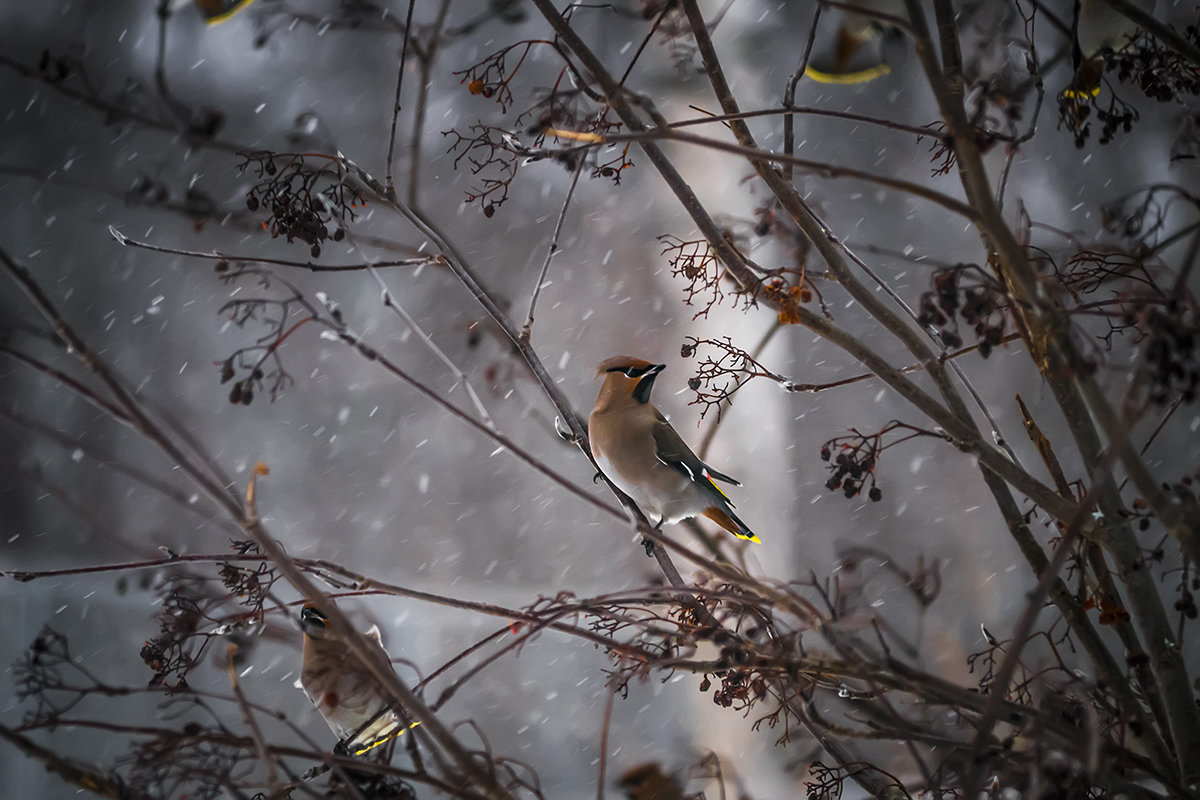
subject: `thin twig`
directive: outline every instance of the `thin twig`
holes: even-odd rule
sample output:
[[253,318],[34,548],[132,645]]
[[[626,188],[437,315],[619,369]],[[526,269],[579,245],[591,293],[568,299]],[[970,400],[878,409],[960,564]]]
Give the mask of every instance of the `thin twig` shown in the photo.
[[[809,106],[796,106],[788,101],[782,107],[753,110],[740,110],[732,113],[708,114],[702,108],[692,105],[688,107],[706,115],[702,117],[669,122],[664,127],[674,129],[716,123],[724,123],[770,116],[779,116],[783,118],[785,129],[789,119],[797,115],[816,116],[872,125],[913,135],[919,138],[941,138],[940,134],[929,126],[921,127],[873,116]],[[785,144],[783,153],[794,155],[794,150],[789,150]],[[998,136],[1003,141],[1005,136]]]
[[104,398],[78,380],[20,351],[0,342],[0,353],[28,366],[61,383],[80,397],[117,421],[127,425],[132,424],[125,412],[114,403]]
[[417,50],[419,62],[419,78],[418,97],[410,137],[410,143],[406,200],[409,205],[414,207],[418,205],[418,189],[420,185],[421,170],[424,160],[422,156],[422,139],[428,107],[429,90],[432,84],[432,69],[441,44],[442,31],[450,8],[450,0],[442,0],[435,20],[430,32],[427,46]]
[[[667,128],[656,128],[647,131],[607,134],[588,133],[576,134],[575,137],[586,142],[582,148],[591,148],[625,142],[644,142],[650,140],[674,141],[698,146],[778,165],[802,167],[821,177],[830,179],[851,178],[878,185],[929,201],[974,222],[978,215],[972,207],[946,194],[909,181],[859,169],[765,150]],[[547,155],[578,150],[582,147],[544,148],[537,152]],[[572,132],[552,129],[557,138],[572,139]]]
[[1192,62],[1194,68],[1200,68],[1200,49],[1189,41],[1170,26],[1159,20],[1131,0],[1099,0],[1124,15],[1146,30],[1161,42]]
[[422,729],[436,742],[487,797],[497,800],[516,800],[500,783],[495,775],[481,768],[446,726],[442,724],[424,702],[403,684],[391,669],[379,664],[374,655],[373,644],[354,628],[342,612],[295,564],[278,541],[268,533],[259,518],[247,515],[240,500],[229,488],[233,482],[220,482],[208,471],[216,469],[211,465],[199,466],[146,414],[138,400],[116,378],[102,358],[80,338],[53,305],[26,268],[14,261],[5,250],[0,249],[0,264],[52,327],[68,348],[112,394],[135,430],[160,449],[207,494],[228,513],[273,561],[283,576],[303,595],[315,603],[339,631],[350,652],[364,663],[386,691],[424,725]]
[[434,341],[398,301],[387,285],[380,273],[368,264],[369,272],[381,289],[381,300],[385,308],[389,308],[397,314],[405,324],[417,337],[451,373],[455,378],[456,383],[449,388],[450,392],[458,385],[462,385],[483,424],[489,429],[496,430],[494,421],[467,376]]
[[298,261],[246,255],[226,254],[215,250],[206,252],[158,245],[134,239],[123,234],[115,226],[109,225],[109,233],[120,245],[130,247],[183,256],[243,263],[257,263],[300,268],[313,272],[334,272],[363,271],[374,268],[403,267],[418,267],[433,264],[437,260],[431,256],[423,256],[406,259],[341,265],[327,265],[315,264],[310,261]]
[[442,395],[387,358],[357,335],[344,326],[331,325],[342,342],[352,347],[363,357],[378,364],[457,417],[484,434],[517,457],[570,492],[596,508],[618,518],[625,517],[617,508],[597,497],[556,471],[499,431],[476,419],[445,399]]
[[531,296],[527,317],[520,330],[519,336],[527,343],[531,340],[531,330],[534,319],[534,313],[537,301],[546,279],[551,260],[559,251],[559,238],[567,212],[581,173],[585,165],[586,161],[580,157],[558,216],[552,237],[540,272]]
[[409,42],[413,35],[412,26],[412,20],[416,0],[409,0],[407,15],[404,30],[403,42],[397,72],[396,88],[391,118],[391,122],[385,166],[385,190],[390,198],[395,198],[395,188],[393,179],[394,156],[398,119],[402,109],[401,102],[403,80]]
[[950,353],[935,330],[921,325],[917,314],[892,286],[883,279],[843,242],[839,240],[838,245],[854,263],[858,265],[876,285],[890,297],[918,327],[921,327],[938,352],[940,361],[948,364],[990,426],[992,437],[995,444],[1003,449],[1017,466],[1024,468],[1015,451],[1001,431],[998,421],[985,401],[958,363],[950,358]]
[[[176,136],[181,133],[179,125],[173,120],[166,120],[151,116],[131,108],[104,100],[98,96],[75,88],[62,81],[49,80],[39,72],[7,56],[0,54],[0,65],[11,69],[26,78],[37,81],[54,91],[68,98],[105,114],[109,119],[133,122],[147,129]],[[242,145],[214,138],[206,137],[201,142],[204,146],[228,152],[236,153],[245,149]]]
[[[818,3],[814,8],[812,20],[808,33],[805,46],[797,67],[784,87],[783,106],[788,109],[794,108],[796,92],[800,79],[804,76],[815,40],[816,31],[824,7]],[[783,118],[783,151],[785,155],[795,156],[794,113],[786,113]],[[784,165],[783,172],[784,180],[790,184],[793,180],[793,165]]]
[[226,656],[226,665],[229,678],[234,695],[242,712],[243,719],[250,731],[259,760],[263,763],[267,771],[267,782],[269,786],[274,786],[278,781],[276,760],[270,757],[265,739],[252,710],[240,686],[235,665],[235,658],[238,648],[236,643],[230,642],[227,647]]
[[[1094,467],[1101,463],[1101,450],[1095,427],[1100,428],[1136,486],[1190,559],[1200,560],[1200,531],[1186,520],[1179,507],[1163,492],[1130,442],[1127,429],[1113,409],[1074,343],[1070,321],[1057,307],[995,203],[981,155],[962,103],[961,57],[953,7],[949,0],[933,0],[944,65],[939,63],[920,1],[906,0],[918,58],[940,110],[957,157],[958,174],[968,198],[980,214],[978,227],[994,254],[998,272],[1020,302],[1019,324],[1025,326],[1032,355],[1052,388],[1087,464]],[[1184,709],[1192,704],[1190,681],[1162,606],[1159,591],[1138,563],[1143,556],[1127,522],[1120,517],[1122,502],[1110,472],[1101,476],[1099,505],[1107,524],[1093,527],[1120,563],[1119,574],[1128,588],[1132,612],[1146,639],[1161,644],[1161,657],[1152,660],[1153,673],[1161,685],[1170,722],[1170,733],[1180,752],[1200,751],[1200,720]],[[1186,784],[1200,776],[1200,763],[1185,763],[1181,775]],[[1074,519],[1070,513],[1059,520]]]
[[79,761],[65,758],[53,750],[40,746],[22,734],[0,723],[0,738],[20,750],[25,756],[41,763],[45,770],[94,795],[115,800],[157,800],[153,796],[131,787],[117,776],[96,766]]
[[100,467],[113,470],[162,495],[183,509],[208,521],[217,521],[212,509],[206,510],[195,502],[198,496],[190,495],[150,473],[103,453],[85,439],[71,437],[40,421],[0,406],[0,416],[9,420],[19,427],[32,431],[56,443],[63,448],[72,452],[72,458],[78,453],[91,459]]
[[186,127],[192,112],[184,104],[176,99],[169,89],[166,77],[166,46],[168,22],[172,13],[170,0],[159,0],[157,13],[158,21],[158,26],[154,74],[155,86],[161,100],[170,114],[175,117],[181,127]]
[[[581,418],[574,410],[562,391],[549,375],[541,360],[528,342],[522,340],[514,322],[485,288],[466,262],[445,236],[425,218],[419,210],[399,202],[383,200],[432,242],[440,252],[439,260],[451,270],[497,324],[525,361],[531,373],[569,428],[574,441],[594,467],[586,431]],[[675,589],[682,589],[685,584],[666,551],[650,537],[651,526],[637,505],[600,472],[606,483],[623,505],[640,533],[652,541],[652,552],[670,583]],[[344,158],[341,163],[381,198],[382,187],[374,177],[348,159]],[[708,611],[685,595],[680,595],[680,601],[692,608],[701,619],[712,619]],[[592,497],[593,504],[607,505]],[[370,357],[374,358],[378,355],[371,350]]]
[[609,691],[605,706],[602,725],[601,734],[596,800],[605,800],[605,780],[608,750],[608,742],[614,703],[618,687],[612,687]]
[[[718,412],[717,416],[705,432],[701,440],[698,450],[698,454],[701,460],[705,459],[721,423],[725,415]],[[783,328],[782,323],[775,319],[751,352],[751,357],[757,360],[777,333]],[[728,396],[721,401],[727,405],[732,404]],[[781,383],[786,389],[788,384]]]
[[976,796],[983,781],[982,762],[978,757],[985,746],[998,717],[1000,704],[1007,694],[1013,677],[1020,663],[1020,655],[1029,640],[1035,620],[1043,609],[1043,602],[1060,569],[1075,546],[1100,492],[1102,481],[1098,479],[1100,472],[1110,469],[1114,454],[1110,450],[1105,455],[1091,486],[1079,504],[1078,510],[1064,530],[1047,566],[1034,589],[1028,594],[1023,612],[1014,625],[1010,648],[991,682],[988,703],[978,724],[973,746],[973,763],[979,765],[964,783],[967,787],[966,796]]

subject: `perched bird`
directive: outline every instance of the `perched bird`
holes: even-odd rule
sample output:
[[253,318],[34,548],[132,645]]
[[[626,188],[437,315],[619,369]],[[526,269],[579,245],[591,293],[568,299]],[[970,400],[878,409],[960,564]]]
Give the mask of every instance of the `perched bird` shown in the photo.
[[[1140,30],[1139,26],[1125,15],[1101,0],[1080,0],[1076,22],[1076,37],[1078,48],[1076,55],[1076,69],[1070,85],[1064,92],[1066,97],[1095,97],[1100,91],[1101,78],[1106,66],[1105,58],[1108,53],[1120,53],[1133,47]],[[1132,5],[1144,12],[1152,14],[1156,5],[1155,0],[1133,0]]]
[[649,401],[655,378],[666,366],[627,356],[614,356],[597,366],[596,376],[604,378],[595,406],[589,418],[589,435],[593,455],[602,472],[637,504],[658,525],[700,515],[707,517],[739,538],[760,542],[759,538],[734,514],[732,504],[715,484],[714,479],[737,485],[741,484],[701,462],[661,413]]
[[828,84],[849,84],[864,83],[889,74],[890,68],[879,51],[866,59],[856,58],[863,47],[892,33],[895,29],[884,21],[868,12],[876,12],[901,18],[907,17],[903,0],[858,0],[854,5],[869,13],[862,13],[840,9],[840,20],[835,37],[831,40],[823,40],[812,56],[812,61],[806,65],[806,76],[815,81]]
[[[312,604],[305,604],[300,615],[300,625],[304,635],[302,657],[301,686],[340,741],[335,751],[360,755],[402,734],[419,723],[405,724],[389,701],[388,695],[363,662],[352,652],[326,616]],[[366,634],[373,644],[372,650],[377,663],[385,669],[392,670],[389,658],[383,647],[378,626],[373,626]]]
[[217,25],[228,20],[251,4],[254,0],[160,0],[159,7],[159,14],[170,14],[188,6],[194,6],[208,25]]
[[254,0],[193,0],[194,5],[198,8],[207,24],[215,25],[226,21],[249,5]]

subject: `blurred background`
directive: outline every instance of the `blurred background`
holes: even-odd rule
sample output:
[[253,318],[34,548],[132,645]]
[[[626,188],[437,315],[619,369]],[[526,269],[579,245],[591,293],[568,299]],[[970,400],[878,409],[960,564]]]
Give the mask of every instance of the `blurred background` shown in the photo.
[[[308,246],[269,238],[244,202],[252,182],[235,148],[340,152],[382,178],[406,5],[258,0],[226,23],[209,27],[192,4],[179,4],[167,20],[162,79],[180,108],[220,111],[219,147],[139,124],[136,117],[171,118],[155,80],[160,21],[155,1],[60,2],[0,5],[0,246],[28,268],[65,317],[152,409],[170,419],[243,486],[259,460],[272,470],[259,484],[259,507],[269,530],[293,555],[326,559],[380,580],[439,594],[521,608],[565,590],[588,597],[661,581],[630,527],[597,512],[389,374],[308,325],[289,338],[278,354],[292,381],[273,399],[260,391],[250,405],[231,404],[219,364],[266,329],[232,324],[220,309],[233,297],[280,295],[280,285],[223,284],[209,260],[121,247],[107,230],[172,249],[308,260]],[[929,438],[886,451],[879,466],[880,502],[828,491],[820,444],[855,427],[868,433],[895,419],[923,424],[917,412],[877,380],[812,394],[788,394],[764,379],[742,388],[723,415],[707,459],[745,484],[729,494],[763,544],[739,545],[750,570],[779,582],[836,576],[909,640],[926,670],[970,684],[965,655],[984,647],[980,626],[1005,634],[1033,582],[968,456]],[[656,237],[699,238],[692,222],[638,150],[619,181],[581,177],[538,305],[531,343],[577,411],[586,416],[595,398],[594,364],[620,352],[667,364],[654,397],[686,439],[697,444],[715,420],[689,404],[696,361],[679,357],[685,337],[729,338],[773,370],[805,384],[836,381],[866,371],[842,352],[797,326],[775,331],[775,314],[725,301],[698,320]],[[10,358],[0,361],[0,570],[43,570],[155,558],[163,547],[180,554],[225,553],[237,533],[150,444],[46,375]],[[423,76],[417,59],[406,68],[395,160],[398,186],[416,169],[419,202],[518,321],[523,319],[573,173],[553,160],[524,165],[493,217],[465,199],[480,183],[446,149],[477,120],[508,126],[527,99],[556,80],[559,63],[546,46],[534,48],[514,81],[515,109],[506,113],[454,75],[514,41],[552,38],[540,15],[522,4],[451,2],[416,2],[414,24],[446,32],[428,72],[428,102],[414,152],[413,125]],[[445,709],[445,719],[475,721],[498,751],[534,765],[547,797],[594,797],[609,660],[583,641],[548,632],[472,679]],[[1055,95],[1071,80],[1070,57],[1048,70],[1036,135],[1016,153],[1008,180],[1006,214],[1036,219],[1035,239],[1061,255],[1077,240],[1103,239],[1104,207],[1131,189],[1159,182],[1197,186],[1196,161],[1170,158],[1193,106],[1140,100],[1137,129],[1101,147],[1094,136],[1081,148],[1056,123]],[[605,795],[619,796],[614,777],[648,760],[681,770],[712,750],[750,796],[797,795],[815,746],[803,736],[776,747],[779,734],[714,704],[690,674],[632,684],[613,707]],[[469,378],[501,431],[572,481],[593,488],[591,464],[554,434],[554,410],[468,292],[443,268],[382,269],[389,291]],[[71,652],[102,680],[136,686],[151,676],[137,652],[157,632],[155,587],[165,574],[144,570],[0,583],[10,627],[0,644],[0,665],[12,664],[45,624],[70,637]],[[798,172],[797,179],[826,222],[914,307],[934,266],[985,259],[976,230],[934,205],[876,185]],[[734,92],[745,110],[777,106],[805,47],[815,3],[703,2]],[[380,287],[364,272],[318,273],[280,267],[273,270],[305,293],[325,292],[371,345],[472,414],[453,376],[380,300]],[[797,116],[798,156],[903,178],[961,197],[957,175],[933,176],[931,139],[841,119]],[[364,628],[378,622],[390,653],[430,672],[503,623],[461,611],[390,597],[359,597],[341,605]],[[939,115],[905,39],[886,35],[861,59],[890,65],[890,74],[855,86],[800,81],[795,103],[925,126]],[[1026,464],[1037,464],[1013,399],[1018,391],[1052,439],[1061,431],[1054,404],[1018,343],[960,363]],[[299,634],[282,622],[249,651],[241,687],[331,747],[329,731],[298,688]],[[765,199],[744,159],[671,143],[665,149],[720,224],[744,231]],[[674,121],[718,110],[707,80],[687,48],[656,34],[627,80]],[[962,3],[965,50],[980,71],[1021,71],[1024,26],[1010,3]],[[318,264],[405,257],[430,246],[400,218],[368,204],[343,242],[324,244]],[[640,4],[575,11],[576,26],[614,72],[621,72],[648,31]],[[76,376],[75,359],[41,336],[45,326],[11,282],[0,293],[4,341]],[[940,561],[943,590],[924,615],[894,575],[869,558],[849,568],[840,557],[854,547],[874,548],[910,570],[922,559]],[[57,751],[106,764],[124,756],[129,743],[98,730],[67,726],[34,734]],[[5,746],[0,769],[13,796],[55,798],[77,792]],[[817,283],[836,322],[904,364],[906,355],[832,284]],[[1185,407],[1153,450],[1166,472],[1196,462],[1200,418]],[[157,696],[113,698],[76,711],[171,725],[180,712]],[[1034,36],[1043,62],[1070,45],[1063,32],[1038,15]],[[228,691],[221,652],[214,648],[192,686]],[[14,726],[27,710],[9,684],[0,693],[0,721]],[[752,122],[761,147],[782,148],[781,123],[774,116]],[[1159,0],[1157,15],[1178,25],[1194,15],[1191,2]],[[1013,94],[1020,132],[1033,122],[1035,91]],[[748,252],[766,266],[793,258],[775,242]],[[174,488],[184,505],[121,470],[123,464]],[[831,41],[839,12],[825,12],[813,58]],[[74,71],[56,84],[41,67],[45,52]],[[1006,164],[1003,144],[986,155],[995,182]],[[1117,391],[1127,377],[1118,352],[1106,380]],[[1043,4],[1070,25],[1071,2]]]

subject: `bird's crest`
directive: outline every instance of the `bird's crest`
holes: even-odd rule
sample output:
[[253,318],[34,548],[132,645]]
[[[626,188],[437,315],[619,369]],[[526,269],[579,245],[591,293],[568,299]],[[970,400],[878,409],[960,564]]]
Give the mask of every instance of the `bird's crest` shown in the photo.
[[617,355],[604,360],[596,368],[596,378],[608,373],[632,371],[636,375],[655,365],[646,360],[626,355]]

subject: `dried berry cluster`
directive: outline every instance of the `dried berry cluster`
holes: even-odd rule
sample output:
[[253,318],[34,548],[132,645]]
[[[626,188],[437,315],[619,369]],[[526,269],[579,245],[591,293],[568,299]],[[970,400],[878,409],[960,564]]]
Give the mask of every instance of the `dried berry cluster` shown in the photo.
[[806,304],[812,301],[814,294],[802,277],[800,284],[791,284],[782,277],[773,277],[762,282],[762,290],[764,297],[778,308],[777,318],[780,323],[785,325],[798,324],[803,320],[799,310],[799,304]]
[[[447,153],[455,156],[454,165],[457,170],[464,161],[480,183],[466,192],[466,202],[479,204],[485,217],[491,218],[503,205],[520,167],[542,161],[558,163],[569,171],[575,171],[583,158],[590,168],[590,177],[608,179],[619,186],[624,170],[634,167],[628,143],[615,149],[615,154],[605,160],[594,146],[609,132],[619,132],[622,124],[609,120],[607,108],[591,114],[575,108],[577,101],[586,100],[586,94],[572,90],[567,100],[552,92],[516,117],[518,125],[527,124],[527,133],[532,137],[529,144],[522,143],[515,134],[500,127],[478,123],[470,126],[465,134],[457,129],[442,131],[443,137],[451,137]],[[548,139],[564,146],[558,149],[545,147]],[[534,118],[531,124],[522,121]]]
[[[276,569],[268,561],[262,560],[253,567],[239,566],[225,561],[219,565],[219,572],[222,582],[232,595],[237,598],[242,605],[249,608],[253,617],[261,618],[264,604],[271,590],[280,577]],[[256,555],[260,553],[258,545],[251,540],[233,540],[230,547],[240,555]]]
[[1165,305],[1151,304],[1129,307],[1125,313],[1125,323],[1135,326],[1146,335],[1144,358],[1150,381],[1148,388],[1150,400],[1157,405],[1165,405],[1178,395],[1187,403],[1194,402],[1200,382],[1200,362],[1197,358],[1197,339],[1200,335],[1194,310],[1190,308],[1181,308],[1179,303],[1169,300]]
[[[464,70],[455,72],[470,94],[495,100],[506,115],[514,104],[513,81],[536,48],[551,48],[561,65],[549,88],[537,91],[533,103],[516,115],[509,128],[478,122],[463,132],[456,128],[441,132],[452,139],[447,151],[455,156],[455,169],[465,160],[480,183],[467,192],[467,203],[479,203],[484,215],[490,218],[500,209],[521,166],[543,160],[555,161],[572,172],[582,167],[581,159],[586,160],[592,178],[606,178],[619,185],[623,171],[633,166],[629,143],[615,147],[610,157],[599,155],[609,135],[622,131],[623,123],[609,117],[613,112],[600,93],[590,88],[586,79],[569,60],[557,41],[527,40],[504,47]],[[555,148],[545,147],[549,140],[563,146]],[[519,141],[522,131],[529,138],[525,144]],[[579,9],[574,6],[565,16]]]
[[839,439],[831,440],[821,447],[820,456],[823,461],[829,462],[829,468],[833,473],[826,482],[826,487],[832,491],[842,491],[846,498],[853,498],[861,492],[866,482],[870,481],[869,498],[873,501],[880,501],[883,492],[876,484],[875,471],[877,452],[868,439],[856,436],[860,441],[856,444],[840,443],[835,459],[832,449]]
[[[918,321],[927,328],[936,329],[943,344],[951,348],[962,347],[963,339],[959,332],[959,318],[973,327],[978,338],[978,350],[985,359],[994,348],[1003,342],[1007,325],[1008,299],[998,285],[977,266],[970,264],[960,264],[934,272],[932,280],[933,289],[921,294]],[[968,284],[963,280],[969,273],[977,277],[975,282]]]
[[[551,44],[543,41],[523,41],[506,47],[489,55],[481,61],[464,70],[452,73],[460,78],[460,84],[465,83],[469,92],[473,95],[495,100],[500,106],[502,112],[506,112],[514,101],[510,85],[513,78],[523,65],[533,48],[538,45]],[[508,60],[511,56],[516,58],[516,64],[509,71]]]
[[[261,368],[254,367],[249,374],[232,385],[228,399],[231,404],[248,406],[253,402],[255,387],[261,384],[264,374]],[[220,379],[222,384],[229,382],[235,375],[233,363],[235,357],[231,357],[222,362]]]
[[688,387],[697,395],[688,405],[702,405],[701,419],[714,407],[719,420],[721,412],[721,404],[746,383],[757,377],[765,377],[782,383],[785,379],[769,370],[748,353],[733,345],[729,336],[718,339],[701,339],[688,336],[681,348],[681,358],[690,358],[696,355],[698,348],[705,347],[716,351],[716,355],[706,355],[697,368],[696,374],[688,380]]
[[207,613],[216,602],[207,589],[207,580],[201,576],[179,573],[167,577],[160,590],[162,597],[161,609],[157,616],[160,628],[159,635],[145,642],[140,652],[141,659],[154,673],[150,681],[150,686],[163,686],[170,690],[187,689],[187,675],[199,663],[211,637],[201,630],[205,623],[214,624],[218,622]]
[[1114,93],[1108,93],[1107,106],[1102,106],[1098,100],[1099,95],[1094,95],[1088,91],[1067,90],[1059,98],[1059,127],[1065,127],[1073,134],[1075,146],[1082,149],[1091,133],[1091,117],[1094,109],[1096,118],[1101,124],[1100,144],[1105,145],[1112,141],[1119,132],[1130,132],[1134,123],[1139,119],[1138,111]]
[[[280,355],[283,343],[305,324],[317,319],[317,311],[293,285],[266,270],[238,265],[232,272],[228,261],[222,260],[215,265],[224,282],[233,283],[248,278],[257,280],[257,288],[268,291],[276,283],[290,293],[282,297],[239,297],[225,303],[218,311],[240,327],[245,327],[249,322],[268,326],[268,331],[252,344],[240,348],[218,363],[221,384],[233,382],[228,398],[231,404],[251,405],[258,390],[268,389],[272,402],[295,381],[284,368]],[[337,309],[332,309],[330,313],[339,322]]]
[[325,240],[341,241],[345,235],[345,221],[356,216],[355,210],[366,204],[365,194],[345,182],[339,163],[334,157],[318,156],[321,165],[315,168],[309,163],[315,157],[296,154],[281,154],[259,151],[240,154],[244,160],[239,166],[240,172],[251,170],[258,181],[246,195],[246,207],[253,213],[261,208],[270,214],[263,224],[273,238],[283,236],[289,243],[298,240],[310,245],[311,257],[318,257]]
[[[1090,134],[1090,118],[1094,108],[1096,118],[1101,124],[1100,144],[1108,144],[1120,132],[1129,133],[1139,117],[1138,111],[1115,94],[1103,74],[1115,75],[1119,83],[1136,86],[1145,96],[1159,102],[1186,101],[1200,94],[1200,70],[1189,59],[1157,41],[1150,33],[1142,32],[1119,52],[1105,54],[1081,65],[1070,87],[1059,95],[1059,124],[1073,133],[1076,147],[1083,147]],[[1184,38],[1194,45],[1200,43],[1200,34],[1195,24],[1185,28]],[[1104,93],[1104,86],[1109,86],[1106,105],[1099,99]]]
[[[1107,71],[1115,72],[1120,82],[1134,84],[1149,98],[1162,102],[1186,99],[1200,94],[1200,68],[1185,57],[1154,39],[1152,35],[1143,31],[1135,40],[1132,46],[1109,56],[1107,60]],[[1200,45],[1200,29],[1195,25],[1188,25],[1184,32],[1184,38],[1194,45]]]
[[[209,645],[218,638],[225,638],[240,645],[238,659],[245,658],[253,641],[243,634],[249,624],[262,618],[264,602],[278,577],[274,568],[264,561],[253,568],[243,568],[227,562],[218,564],[220,578],[229,593],[214,591],[212,581],[206,576],[184,572],[168,575],[158,590],[162,600],[158,616],[159,634],[144,643],[139,656],[154,673],[149,685],[165,687],[169,692],[188,688],[187,676],[200,662]],[[232,550],[242,555],[258,553],[254,542],[235,540],[231,542]]]
[[[712,693],[712,699],[715,704],[724,708],[731,708],[737,703],[739,709],[748,709],[753,703],[766,697],[767,685],[764,678],[750,670],[731,669],[714,673],[721,683]],[[709,691],[712,685],[710,680],[706,675],[698,688],[703,693]]]
[[519,152],[510,142],[506,133],[499,128],[478,124],[470,127],[468,135],[463,135],[456,129],[442,132],[443,136],[453,137],[447,152],[456,156],[453,163],[456,170],[464,159],[480,182],[466,193],[466,202],[478,203],[485,217],[491,218],[507,199],[510,187],[522,162]]
[[725,296],[720,284],[724,270],[706,239],[684,240],[669,233],[656,237],[662,245],[661,255],[667,255],[672,277],[681,277],[688,282],[684,301],[687,306],[700,305],[695,302],[698,296],[705,302],[693,316],[693,320],[707,316],[712,307],[719,304]]
[[221,740],[226,738],[224,730],[191,722],[183,726],[184,736],[156,736],[137,743],[129,757],[129,783],[133,797],[177,797],[192,800],[212,800],[227,795],[227,791],[247,779],[255,764],[254,756],[241,745]]
[[[806,796],[809,800],[836,800],[842,796],[845,781],[857,771],[874,769],[871,765],[864,762],[853,762],[837,767],[828,767],[819,761],[815,761],[808,767],[809,780],[804,781]],[[896,796],[903,796],[905,792],[899,791]]]
[[[850,434],[833,438],[822,444],[819,457],[828,464],[828,469],[833,473],[826,483],[826,487],[832,491],[841,491],[846,498],[854,498],[869,484],[868,497],[873,501],[881,500],[882,493],[876,484],[875,469],[882,451],[917,437],[930,436],[947,440],[947,435],[942,432],[922,429],[893,419],[875,434],[865,435],[851,427]],[[885,437],[897,431],[904,432],[897,438],[885,443]]]
[[50,693],[61,690],[66,684],[59,670],[64,667],[70,668],[73,663],[66,637],[48,627],[44,627],[21,657],[12,666],[16,697],[20,701],[32,700],[35,704],[34,710],[26,713],[26,723],[32,723],[54,720],[65,708],[52,699]]

